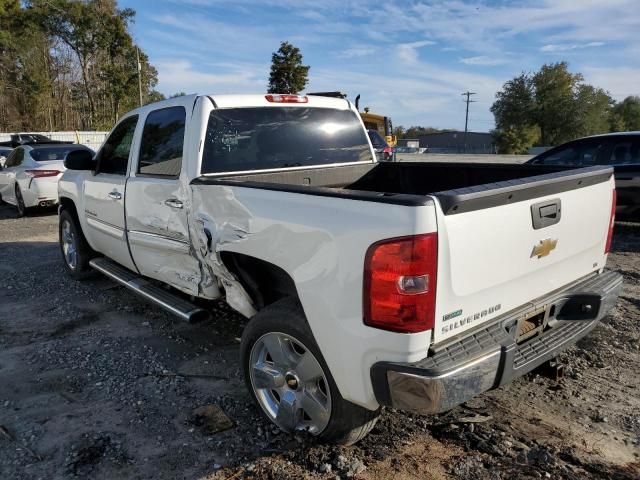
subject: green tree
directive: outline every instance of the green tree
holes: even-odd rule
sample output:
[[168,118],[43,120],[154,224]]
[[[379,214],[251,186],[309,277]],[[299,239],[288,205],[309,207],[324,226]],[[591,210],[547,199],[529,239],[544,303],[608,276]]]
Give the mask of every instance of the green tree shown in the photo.
[[605,90],[588,85],[582,83],[577,90],[575,100],[576,105],[575,112],[577,122],[575,136],[587,136],[606,132],[610,131],[612,116],[612,108],[615,102]]
[[490,109],[494,115],[497,128],[506,130],[518,126],[526,127],[534,124],[536,107],[534,87],[531,76],[523,73],[519,76],[505,83],[502,91],[496,92],[496,100]]
[[640,96],[628,96],[621,102],[616,104],[613,108],[614,119],[612,125],[612,131],[640,131]]
[[492,132],[495,144],[499,153],[508,154],[526,154],[529,148],[538,142],[540,135],[540,131],[538,127],[533,125],[524,125],[522,126],[511,126],[501,129],[497,129]]
[[[0,129],[7,131],[99,128],[108,130],[122,113],[139,105],[137,53],[128,29],[134,15],[133,9],[119,9],[116,0],[0,0],[0,118]],[[144,52],[140,51],[141,77],[143,100],[148,103],[165,97],[154,89],[157,84],[157,72]]]
[[576,98],[578,88],[583,79],[581,74],[573,74],[568,71],[568,65],[565,61],[559,63],[543,65],[539,72],[535,73],[532,78],[533,87],[535,92],[535,120],[540,129],[540,140],[543,145],[556,145],[575,138],[578,134],[580,120],[578,116],[578,105]]
[[298,48],[286,41],[281,43],[280,48],[272,54],[272,62],[269,80],[268,89],[268,93],[296,94],[304,89],[308,81],[308,74],[310,67],[302,64],[303,57]]
[[445,129],[438,129],[433,127],[413,126],[409,127],[408,129],[402,126],[398,126],[393,129],[394,134],[400,139],[416,139],[423,135],[434,133],[444,132],[451,131],[455,131],[457,130]]
[[608,132],[614,123],[612,109],[613,101],[607,92],[602,89],[584,83],[581,73],[571,73],[566,62],[543,65],[539,71],[534,73],[524,73],[505,83],[502,90],[496,93],[496,99],[491,108],[495,118],[496,128],[493,133],[499,151],[503,153],[525,153],[530,146],[537,145],[550,146],[559,144],[581,136]]
[[406,138],[406,129],[402,126],[397,126],[393,128],[393,133],[398,139],[405,138]]

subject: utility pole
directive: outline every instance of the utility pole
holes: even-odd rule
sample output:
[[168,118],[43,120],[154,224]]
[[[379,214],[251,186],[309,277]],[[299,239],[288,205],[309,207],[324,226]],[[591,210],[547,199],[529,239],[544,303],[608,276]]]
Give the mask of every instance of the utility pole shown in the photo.
[[469,105],[470,103],[474,103],[475,101],[470,99],[471,95],[477,95],[475,94],[477,93],[468,91],[461,94],[462,96],[466,96],[466,109],[464,137],[464,153],[466,153],[467,149],[467,139],[468,125],[469,109]]
[[143,105],[142,95],[142,91],[141,66],[139,55],[139,49],[137,45],[136,47],[137,69],[138,73],[138,77],[139,97],[139,106]]

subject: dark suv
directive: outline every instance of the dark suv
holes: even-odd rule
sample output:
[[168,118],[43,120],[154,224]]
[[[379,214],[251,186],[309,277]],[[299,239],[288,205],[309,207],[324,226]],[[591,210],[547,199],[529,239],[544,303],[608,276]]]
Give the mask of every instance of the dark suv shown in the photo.
[[617,195],[617,204],[616,213],[621,218],[632,217],[636,219],[640,218],[640,132],[623,132],[587,137],[571,141],[551,149],[526,162],[532,164],[585,167],[595,165],[609,165],[614,167]]

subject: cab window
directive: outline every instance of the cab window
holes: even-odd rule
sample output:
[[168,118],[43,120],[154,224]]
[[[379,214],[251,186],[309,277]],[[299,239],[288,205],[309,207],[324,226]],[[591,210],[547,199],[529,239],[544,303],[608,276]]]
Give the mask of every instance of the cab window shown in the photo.
[[137,115],[127,118],[115,127],[98,154],[98,173],[106,173],[120,175],[126,175],[129,156],[134,134],[138,119]]
[[139,162],[137,173],[144,175],[151,175],[175,177],[180,175],[183,151],[186,114],[185,108],[180,106],[161,109],[149,113],[145,122],[140,149]]

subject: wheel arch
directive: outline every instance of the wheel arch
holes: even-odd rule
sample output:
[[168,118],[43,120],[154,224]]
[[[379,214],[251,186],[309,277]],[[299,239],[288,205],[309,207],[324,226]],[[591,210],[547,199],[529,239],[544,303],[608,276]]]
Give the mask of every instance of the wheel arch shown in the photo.
[[76,220],[79,220],[77,209],[73,200],[67,197],[59,197],[59,204],[58,211],[59,215],[62,210],[68,210],[71,214],[75,216]]
[[297,289],[293,278],[282,268],[270,262],[248,255],[235,252],[224,251],[219,254],[226,269],[235,276],[252,300],[257,311],[286,297],[299,298]]
[[74,200],[68,197],[63,196],[59,197],[58,216],[63,211],[68,211],[76,221],[76,226],[82,236],[87,243],[89,248],[91,249],[91,254],[94,255],[98,253],[94,250],[93,246],[90,241],[87,237],[84,232],[84,228],[83,223],[80,217]]

